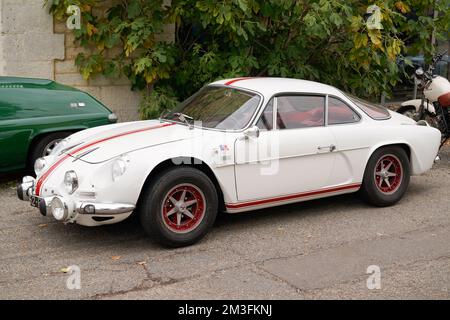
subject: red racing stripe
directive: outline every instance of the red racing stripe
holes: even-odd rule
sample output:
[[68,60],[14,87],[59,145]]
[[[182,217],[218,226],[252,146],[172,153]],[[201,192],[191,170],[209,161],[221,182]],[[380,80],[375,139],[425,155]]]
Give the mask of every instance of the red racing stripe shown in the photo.
[[243,77],[235,79],[229,81],[224,84],[226,85],[230,85],[236,82],[244,80],[252,79],[252,77]]
[[118,134],[89,143],[78,148],[68,154],[65,155],[50,167],[41,177],[38,181],[36,185],[36,195],[39,196],[41,191],[42,186],[46,180],[55,169],[63,162],[68,158],[85,149],[97,144],[117,138],[128,135],[132,134],[151,130],[165,127],[175,125],[175,123],[166,123],[160,125],[139,129]]
[[226,204],[226,208],[235,209],[254,206],[275,202],[284,201],[306,197],[316,195],[335,192],[338,191],[350,189],[355,189],[360,187],[362,185],[359,183],[357,184],[353,184],[336,187],[306,192],[290,195],[273,198],[269,198],[260,200],[238,203],[230,204]]

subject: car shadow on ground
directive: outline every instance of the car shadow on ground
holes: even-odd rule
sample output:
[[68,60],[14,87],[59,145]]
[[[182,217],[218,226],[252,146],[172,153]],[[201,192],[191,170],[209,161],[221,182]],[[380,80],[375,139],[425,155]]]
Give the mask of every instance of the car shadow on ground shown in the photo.
[[26,171],[13,171],[15,172],[7,173],[0,173],[0,184],[5,184],[12,185],[18,183],[21,179],[24,176],[28,174]]
[[[250,229],[270,223],[277,225],[282,225],[286,224],[293,218],[301,220],[312,216],[329,215],[337,213],[334,211],[342,211],[351,206],[357,208],[363,208],[368,206],[355,195],[350,194],[292,204],[271,208],[252,211],[244,213],[235,214],[219,213],[215,225],[209,233],[214,238],[214,232],[239,232],[239,230]],[[65,238],[70,237],[73,242],[97,243],[101,246],[108,246],[113,245],[124,248],[131,245],[135,249],[145,249],[168,250],[148,238],[140,224],[138,215],[134,213],[129,219],[119,223],[91,228],[78,225],[63,225],[57,222],[52,222],[51,232],[53,237],[60,238]],[[208,236],[198,244],[208,243]],[[196,248],[195,244],[187,248]],[[336,210],[329,210],[333,208]]]

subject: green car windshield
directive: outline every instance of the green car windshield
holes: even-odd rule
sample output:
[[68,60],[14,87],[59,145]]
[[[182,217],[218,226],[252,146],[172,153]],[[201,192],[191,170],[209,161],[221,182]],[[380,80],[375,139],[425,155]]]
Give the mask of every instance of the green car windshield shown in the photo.
[[177,106],[176,108],[161,118],[181,122],[183,117],[193,124],[207,128],[211,128],[223,130],[239,130],[245,128],[251,119],[259,104],[261,98],[256,94],[250,93],[235,89],[222,87],[207,86],[191,97]]

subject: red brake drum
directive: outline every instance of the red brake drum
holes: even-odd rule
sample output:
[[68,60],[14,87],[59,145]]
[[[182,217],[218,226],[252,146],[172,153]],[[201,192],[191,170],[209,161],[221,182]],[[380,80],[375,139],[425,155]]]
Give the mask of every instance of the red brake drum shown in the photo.
[[438,101],[440,105],[444,108],[450,108],[450,92],[448,92],[438,97]]

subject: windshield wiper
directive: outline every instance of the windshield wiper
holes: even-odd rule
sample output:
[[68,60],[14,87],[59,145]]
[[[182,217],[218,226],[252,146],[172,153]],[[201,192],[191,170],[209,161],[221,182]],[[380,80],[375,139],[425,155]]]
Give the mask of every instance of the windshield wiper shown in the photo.
[[181,121],[187,124],[190,129],[194,128],[193,127],[193,125],[187,120],[193,121],[194,119],[194,118],[190,116],[183,113],[177,112],[173,114],[175,116]]

